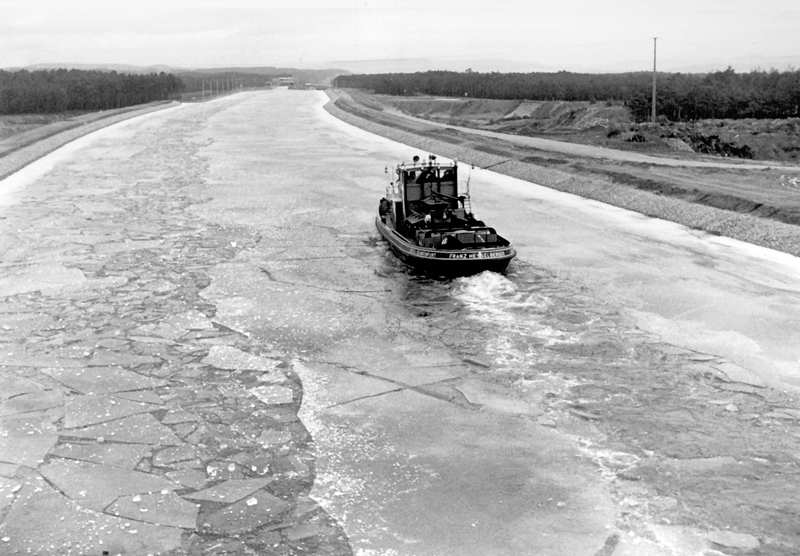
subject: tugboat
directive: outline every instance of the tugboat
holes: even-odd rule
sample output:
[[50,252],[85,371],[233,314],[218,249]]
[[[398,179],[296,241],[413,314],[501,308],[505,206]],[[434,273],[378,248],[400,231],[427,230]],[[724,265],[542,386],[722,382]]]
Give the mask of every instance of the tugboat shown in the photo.
[[472,214],[468,185],[463,193],[459,191],[457,160],[451,164],[437,164],[435,156],[430,155],[427,161],[421,161],[416,155],[410,165],[403,163],[394,168],[394,179],[387,187],[385,197],[380,200],[376,227],[396,255],[408,265],[432,274],[443,276],[464,276],[486,271],[503,272],[516,254],[509,241],[498,235],[495,229],[487,226]]

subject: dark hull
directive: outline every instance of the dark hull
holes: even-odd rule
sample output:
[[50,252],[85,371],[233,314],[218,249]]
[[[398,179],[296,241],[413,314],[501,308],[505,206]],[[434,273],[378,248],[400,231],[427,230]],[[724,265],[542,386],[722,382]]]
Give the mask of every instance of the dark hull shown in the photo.
[[442,276],[467,276],[485,271],[504,272],[516,254],[515,250],[509,245],[497,247],[474,249],[463,249],[453,250],[426,248],[416,245],[384,223],[379,216],[376,220],[376,227],[381,235],[388,243],[397,257],[412,267],[434,274]]

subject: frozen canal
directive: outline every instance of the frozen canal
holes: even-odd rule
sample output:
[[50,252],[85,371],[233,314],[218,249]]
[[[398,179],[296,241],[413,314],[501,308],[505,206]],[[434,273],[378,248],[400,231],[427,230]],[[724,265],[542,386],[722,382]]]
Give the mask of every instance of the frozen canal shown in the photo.
[[[75,503],[105,516],[141,494],[136,489],[97,493],[88,505],[66,471],[88,449],[65,443],[99,441],[82,429],[146,414],[172,429],[170,446],[191,456],[176,460],[161,456],[159,440],[128,440],[145,447],[129,472],[150,475],[184,512],[179,523],[152,521],[151,540],[133,548],[184,550],[235,533],[248,549],[384,555],[555,555],[694,554],[706,548],[742,550],[761,545],[763,553],[788,554],[800,541],[796,528],[800,406],[793,400],[800,381],[800,264],[791,257],[705,235],[476,169],[468,171],[476,214],[513,241],[519,253],[506,276],[490,274],[443,282],[410,273],[380,243],[373,222],[387,179],[383,168],[426,152],[376,137],[341,123],[323,110],[323,92],[276,90],[187,105],[111,128],[76,144],[56,159],[0,185],[11,190],[0,213],[3,234],[0,319],[7,353],[0,360],[0,427],[8,439],[22,437],[12,394],[3,395],[3,380],[34,381],[21,395],[53,390],[39,419],[48,425],[25,459],[0,439],[0,498],[1,538],[21,555],[27,549],[25,507],[46,511],[61,494],[64,513]],[[96,360],[147,375],[157,398],[135,398],[152,406],[99,418],[84,415],[94,391],[77,390],[50,366],[97,368]],[[209,503],[202,490],[225,484],[239,492],[239,480],[255,489],[225,508]],[[42,477],[58,487],[44,503],[33,486]],[[67,546],[70,533],[54,528],[49,546]],[[66,306],[82,326],[56,327]],[[256,494],[262,490],[273,505],[263,515]],[[30,320],[33,313],[46,314],[54,322]],[[201,501],[194,515],[183,503]],[[185,423],[199,421],[205,436]],[[232,518],[241,506],[248,519]]]

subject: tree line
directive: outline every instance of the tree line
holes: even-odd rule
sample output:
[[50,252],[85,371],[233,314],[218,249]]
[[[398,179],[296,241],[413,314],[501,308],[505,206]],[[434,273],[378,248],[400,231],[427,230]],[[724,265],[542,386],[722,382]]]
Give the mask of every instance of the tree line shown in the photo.
[[[342,75],[334,79],[334,87],[368,89],[376,93],[400,96],[426,95],[521,100],[599,101],[622,102],[628,106],[636,121],[645,121],[650,117],[652,104],[652,72],[636,72],[609,74],[595,74],[566,72],[502,73],[467,72],[433,71],[413,73]],[[684,121],[713,118],[784,118],[798,116],[800,105],[800,71],[754,71],[738,74],[732,68],[706,74],[658,73],[656,110],[660,117],[672,121]]]
[[0,70],[0,114],[45,113],[55,113],[69,111],[87,111],[113,109],[173,98],[183,93],[184,85],[181,79],[163,72],[144,75],[118,73],[113,71],[55,69],[31,71],[21,70],[12,72]]
[[[735,119],[748,118],[771,119],[797,117],[800,113],[800,71],[756,71],[738,74],[730,67],[725,70],[701,75],[695,74],[658,74],[656,110],[658,114],[670,121],[690,121],[713,118],[726,118]],[[646,121],[652,106],[652,92],[640,90],[630,97],[627,103],[637,121]]]

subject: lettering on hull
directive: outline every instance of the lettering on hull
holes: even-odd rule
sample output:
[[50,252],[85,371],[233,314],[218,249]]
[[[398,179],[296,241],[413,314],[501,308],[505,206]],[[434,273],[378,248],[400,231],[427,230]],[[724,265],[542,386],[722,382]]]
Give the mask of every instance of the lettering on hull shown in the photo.
[[498,251],[494,251],[455,253],[439,253],[412,249],[408,249],[408,253],[413,256],[422,258],[435,259],[462,260],[491,259],[505,258],[510,256],[510,250]]

